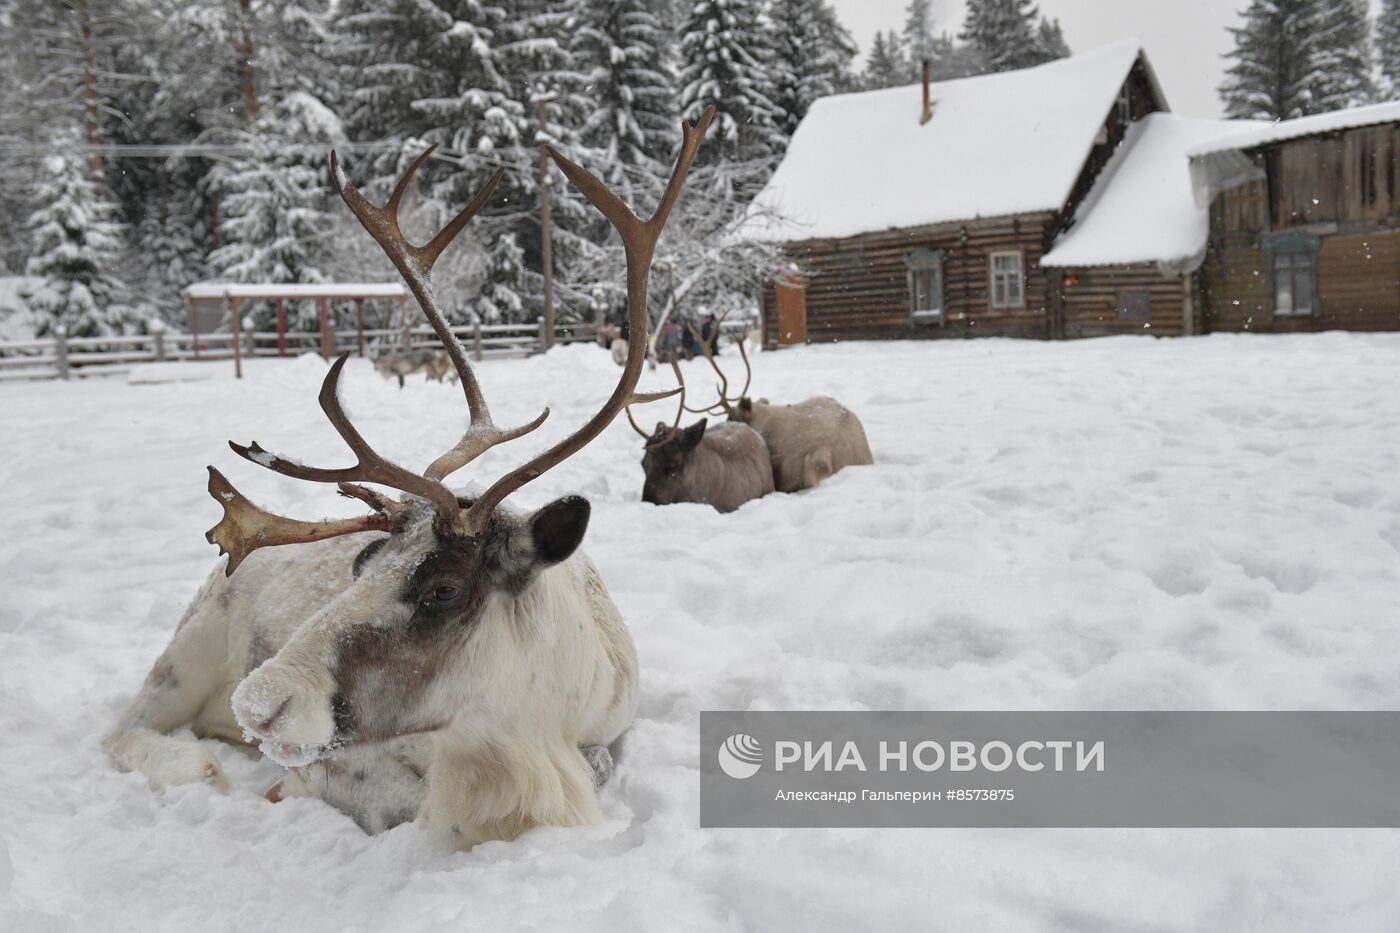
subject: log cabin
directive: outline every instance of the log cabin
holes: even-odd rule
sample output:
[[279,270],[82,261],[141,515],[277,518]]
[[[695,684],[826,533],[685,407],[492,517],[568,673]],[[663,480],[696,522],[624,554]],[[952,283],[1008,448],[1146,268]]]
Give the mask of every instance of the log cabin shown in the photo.
[[1059,235],[1074,226],[1077,212],[1135,121],[1169,108],[1141,44],[1133,40],[1019,71],[827,97],[814,102],[795,133],[785,157],[740,224],[738,236],[780,244],[793,272],[763,285],[764,346],[851,339],[960,337],[986,335],[1044,338],[1064,336],[1059,310],[1058,275],[1047,274],[1041,260]]
[[1209,204],[1209,248],[1199,273],[1203,331],[1297,332],[1339,329],[1375,331],[1400,329],[1400,101],[1271,123],[1193,148],[1190,166],[1200,201]]
[[1172,114],[1139,43],[1130,41],[1021,71],[824,98],[814,103],[792,139],[789,151],[739,227],[739,235],[779,244],[790,268],[761,287],[764,346],[843,340],[1003,336],[1058,339],[1129,333],[1177,336],[1223,331],[1400,330],[1400,101],[1275,123],[1189,119]]

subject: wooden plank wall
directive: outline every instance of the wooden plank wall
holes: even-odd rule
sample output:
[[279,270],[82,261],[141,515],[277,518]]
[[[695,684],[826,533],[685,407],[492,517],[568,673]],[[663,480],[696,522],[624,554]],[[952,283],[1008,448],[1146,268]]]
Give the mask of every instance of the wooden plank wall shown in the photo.
[[[1269,173],[1268,181],[1252,182],[1221,193],[1211,205],[1210,244],[1200,275],[1203,292],[1203,328],[1207,331],[1303,332],[1336,329],[1367,330],[1400,330],[1400,125],[1357,128],[1340,135],[1288,141],[1253,156]],[[1307,318],[1273,317],[1270,275],[1263,246],[1268,235],[1294,230],[1320,237],[1317,274],[1319,313]]]
[[[1139,265],[1063,270],[1076,276],[1075,284],[1063,286],[1063,331],[1066,338],[1075,338],[1134,333],[1158,336],[1181,336],[1184,332],[1184,314],[1185,287],[1182,276],[1163,276],[1152,263]],[[1122,292],[1146,292],[1148,296],[1148,319],[1126,319],[1119,314],[1120,296]]]
[[[1045,232],[1053,214],[1041,213],[870,234],[837,240],[813,241],[790,245],[786,252],[806,273],[807,337],[812,342],[864,339],[924,339],[977,336],[1049,337],[1049,295],[1046,277],[1039,266]],[[944,251],[944,302],[948,321],[944,326],[911,324],[906,254],[921,247]],[[995,309],[990,306],[989,253],[1015,249],[1022,250],[1026,301],[1020,309]],[[762,289],[766,347],[777,345],[777,318],[774,286],[770,281]]]

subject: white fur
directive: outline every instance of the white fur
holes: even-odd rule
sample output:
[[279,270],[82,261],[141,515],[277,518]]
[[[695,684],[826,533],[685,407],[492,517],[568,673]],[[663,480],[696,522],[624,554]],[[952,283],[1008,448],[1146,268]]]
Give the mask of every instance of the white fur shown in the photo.
[[[349,570],[355,556],[372,537],[356,535],[324,542],[256,551],[226,580],[221,563],[206,583],[133,703],[104,744],[119,766],[143,773],[156,789],[204,780],[223,788],[223,777],[202,745],[167,733],[187,725],[198,735],[259,743],[269,756],[297,769],[285,783],[284,792],[316,794],[351,813],[370,831],[392,824],[407,801],[417,801],[416,818],[468,846],[487,839],[508,839],[535,825],[580,825],[600,819],[591,770],[579,748],[614,742],[635,715],[638,698],[636,657],[632,641],[596,570],[582,552],[541,571],[520,595],[491,594],[467,640],[448,657],[435,657],[437,671],[417,697],[415,719],[436,728],[423,736],[327,750],[335,728],[331,702],[338,688],[332,671],[340,644],[358,627],[403,625],[412,610],[394,596],[434,542],[425,523],[394,538],[396,551],[352,584]],[[261,645],[268,658],[249,674],[250,655]]]

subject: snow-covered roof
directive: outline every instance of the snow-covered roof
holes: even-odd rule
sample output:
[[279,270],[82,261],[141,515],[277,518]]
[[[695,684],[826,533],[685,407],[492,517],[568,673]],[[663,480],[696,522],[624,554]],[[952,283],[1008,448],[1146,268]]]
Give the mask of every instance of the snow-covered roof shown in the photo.
[[397,283],[331,283],[309,284],[253,284],[202,282],[189,285],[185,291],[186,297],[194,299],[220,299],[228,297],[246,299],[262,299],[282,297],[293,299],[318,298],[400,298],[406,295],[404,285]]
[[1270,123],[1259,123],[1255,129],[1197,146],[1190,151],[1190,155],[1201,155],[1228,149],[1245,149],[1276,142],[1307,136],[1365,126],[1400,121],[1400,100],[1385,103],[1331,112]]
[[1204,254],[1208,231],[1208,208],[1196,206],[1187,153],[1200,146],[1268,124],[1239,121],[1191,119],[1167,113],[1154,113],[1133,124],[1080,207],[1075,225],[1059,236],[1040,264],[1049,267],[1075,267],[1154,262],[1184,270],[1194,268]]
[[1064,205],[1123,83],[1142,51],[1137,40],[1126,40],[1083,54],[1018,71],[932,83],[932,120],[921,126],[921,85],[825,97],[814,102],[792,138],[786,156],[736,232],[741,237],[774,242],[831,238],[959,220],[1059,209]]

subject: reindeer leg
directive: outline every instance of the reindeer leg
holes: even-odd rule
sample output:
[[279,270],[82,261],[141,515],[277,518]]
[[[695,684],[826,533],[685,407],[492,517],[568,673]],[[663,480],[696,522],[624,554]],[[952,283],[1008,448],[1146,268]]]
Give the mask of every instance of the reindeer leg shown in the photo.
[[211,581],[194,601],[171,642],[153,666],[137,696],[119,720],[117,726],[104,740],[102,745],[120,769],[142,772],[156,790],[182,784],[205,782],[225,792],[228,784],[211,753],[194,739],[166,734],[175,729],[192,724],[210,697],[226,682],[226,622],[208,606],[211,586],[217,586],[220,581]]

